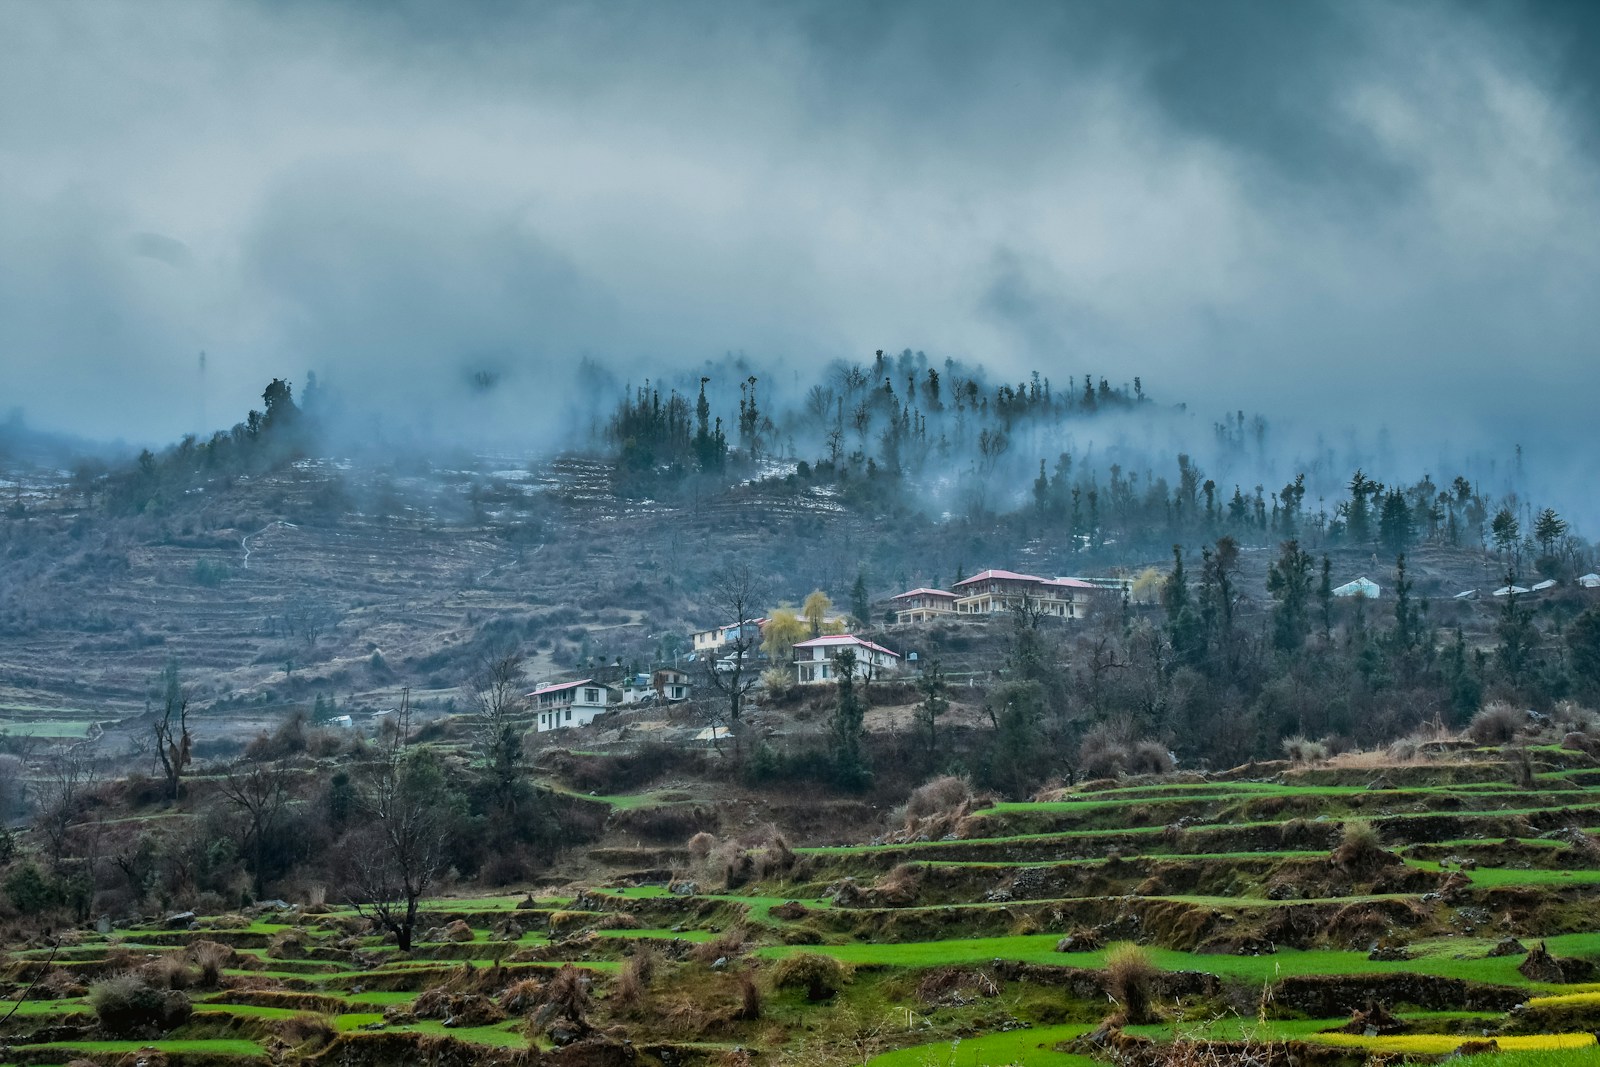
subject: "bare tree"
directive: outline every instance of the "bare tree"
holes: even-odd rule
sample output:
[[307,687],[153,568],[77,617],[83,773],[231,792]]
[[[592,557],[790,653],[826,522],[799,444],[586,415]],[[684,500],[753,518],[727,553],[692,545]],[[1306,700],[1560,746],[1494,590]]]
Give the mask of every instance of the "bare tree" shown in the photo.
[[154,743],[168,784],[171,802],[176,803],[180,796],[181,780],[185,768],[191,761],[192,740],[187,724],[187,715],[192,697],[192,692],[181,684],[176,662],[169,662],[160,678],[160,706],[156,712],[153,724]]
[[242,815],[242,846],[251,871],[254,896],[259,900],[264,894],[267,846],[289,799],[287,770],[281,762],[246,758],[235,764],[229,769],[220,786],[221,795]]
[[451,810],[451,800],[437,756],[426,746],[407,752],[404,729],[397,731],[359,801],[370,823],[356,838],[351,858],[354,876],[352,902],[357,912],[395,935],[400,951],[409,951],[414,937],[419,901],[434,884],[444,865],[446,836]]
[[713,690],[721,695],[727,706],[727,721],[730,726],[738,725],[746,696],[760,679],[754,660],[761,637],[756,620],[756,606],[765,595],[760,583],[747,564],[739,563],[732,566],[712,584],[713,605],[726,617],[733,616],[733,638],[719,650],[720,654],[708,661],[706,678]]
[[78,820],[86,793],[93,788],[98,779],[98,764],[92,744],[87,742],[79,742],[63,748],[47,759],[34,786],[37,809],[35,827],[43,837],[53,866],[61,865],[70,833]]
[[485,654],[463,689],[479,713],[475,743],[498,813],[509,816],[516,816],[525,792],[521,778],[522,736],[519,718],[527,708],[522,652],[514,646]]

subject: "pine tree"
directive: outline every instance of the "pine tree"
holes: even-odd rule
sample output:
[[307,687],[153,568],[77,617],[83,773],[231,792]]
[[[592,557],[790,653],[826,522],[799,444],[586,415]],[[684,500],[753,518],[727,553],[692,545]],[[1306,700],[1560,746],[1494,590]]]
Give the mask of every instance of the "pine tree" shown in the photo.
[[867,627],[870,623],[870,600],[866,578],[864,570],[858,570],[858,574],[852,587],[851,598],[853,616],[861,627]]
[[830,725],[830,749],[836,782],[841,785],[854,788],[864,785],[870,776],[861,747],[864,731],[865,704],[857,690],[856,682],[857,658],[853,649],[845,648],[834,657],[833,666],[837,681],[837,699]]
[[1267,589],[1277,602],[1272,613],[1272,636],[1274,647],[1284,652],[1293,652],[1304,644],[1308,628],[1307,616],[1311,591],[1312,556],[1300,549],[1297,540],[1288,540],[1281,545],[1279,559],[1269,567]]

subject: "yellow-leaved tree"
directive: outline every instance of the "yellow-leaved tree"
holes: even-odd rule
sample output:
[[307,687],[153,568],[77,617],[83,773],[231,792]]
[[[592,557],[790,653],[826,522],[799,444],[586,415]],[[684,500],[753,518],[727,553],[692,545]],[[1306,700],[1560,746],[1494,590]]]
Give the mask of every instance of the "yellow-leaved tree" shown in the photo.
[[810,637],[820,636],[824,631],[825,620],[832,607],[831,599],[822,590],[817,589],[807,596],[803,604],[801,612],[809,627]]
[[772,611],[763,632],[763,649],[772,664],[787,665],[792,659],[792,649],[797,642],[807,639],[810,635],[807,625],[792,606],[782,605]]

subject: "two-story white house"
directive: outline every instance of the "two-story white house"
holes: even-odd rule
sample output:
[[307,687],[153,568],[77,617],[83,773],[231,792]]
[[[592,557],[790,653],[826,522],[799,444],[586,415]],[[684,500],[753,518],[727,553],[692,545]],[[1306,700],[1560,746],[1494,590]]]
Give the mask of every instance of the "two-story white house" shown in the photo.
[[1104,595],[1105,591],[1081,579],[1073,578],[1048,578],[991,568],[955,584],[954,610],[959,614],[990,614],[1014,610],[1026,602],[1042,614],[1069,619],[1085,618],[1089,612],[1091,599]]
[[845,648],[854,649],[856,660],[854,673],[857,678],[872,678],[899,672],[901,659],[899,655],[875,643],[853,635],[826,635],[797,643],[794,647],[796,679],[800,684],[812,684],[837,681],[834,657]]
[[923,623],[954,614],[957,595],[952,592],[924,587],[907,591],[890,598],[896,612],[897,621],[903,623]]
[[567,727],[586,726],[611,706],[621,700],[620,693],[591,678],[546,686],[527,695],[536,715],[536,725],[539,732]]
[[670,703],[680,702],[689,699],[691,682],[690,676],[686,671],[665,667],[654,670],[650,677],[651,686],[659,701]]
[[[714,654],[719,652],[726,646],[736,641],[741,633],[741,624],[736,622],[693,633],[692,637],[694,650],[697,654]],[[747,640],[752,642],[752,647],[760,644],[762,631],[767,621],[765,618],[745,620],[742,631]]]

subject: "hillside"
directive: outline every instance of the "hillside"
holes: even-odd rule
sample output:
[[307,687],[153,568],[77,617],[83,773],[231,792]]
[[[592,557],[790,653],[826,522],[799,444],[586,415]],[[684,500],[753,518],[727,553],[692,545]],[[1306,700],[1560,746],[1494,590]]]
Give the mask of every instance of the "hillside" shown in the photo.
[[[953,1063],[1162,1063],[1194,1044],[1328,1066],[1479,1050],[1571,1049],[1538,1062],[1574,1066],[1593,1056],[1597,1011],[1600,761],[1543,735],[1523,737],[1531,767],[1468,741],[1440,740],[1326,761],[1257,763],[1220,774],[1093,781],[1014,804],[973,796],[952,779],[929,785],[891,816],[836,809],[833,826],[864,825],[848,844],[816,825],[827,804],[802,815],[770,794],[709,796],[691,785],[592,798],[607,811],[605,836],[566,866],[562,882],[536,892],[424,900],[417,943],[405,952],[339,903],[265,902],[236,912],[132,919],[12,945],[6,976],[19,1007],[5,1022],[5,1063],[115,1062],[216,1063],[444,1064]],[[121,994],[84,986],[123,972]]]

